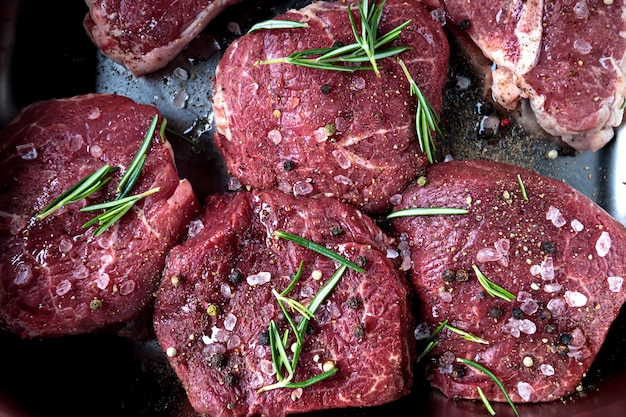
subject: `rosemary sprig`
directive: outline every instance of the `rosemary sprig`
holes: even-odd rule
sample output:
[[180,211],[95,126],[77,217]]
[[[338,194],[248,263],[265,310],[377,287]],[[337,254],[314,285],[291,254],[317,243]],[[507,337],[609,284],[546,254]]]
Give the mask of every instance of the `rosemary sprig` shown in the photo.
[[473,268],[479,282],[484,288],[487,293],[493,297],[499,297],[505,300],[510,302],[516,298],[512,293],[492,282],[480,271],[476,265],[472,265],[472,269]]
[[[378,6],[373,2],[370,6],[367,0],[362,3],[357,2],[357,7],[361,16],[361,31],[358,30],[355,19],[350,8],[348,10],[352,30],[357,42],[342,46],[309,49],[293,53],[285,57],[259,61],[255,64],[264,64],[285,63],[317,69],[353,72],[357,70],[374,70],[379,77],[380,75],[376,61],[382,59],[399,54],[412,48],[401,46],[385,47],[389,44],[399,38],[402,30],[411,23],[411,19],[406,21],[389,32],[378,37],[378,26],[385,1],[380,2]],[[364,63],[369,61],[370,65],[350,66],[342,65],[346,63]]]
[[134,204],[145,197],[159,191],[160,187],[157,187],[140,194],[130,196],[99,204],[84,207],[79,210],[85,212],[100,210],[105,210],[104,212],[83,224],[82,228],[87,228],[97,223],[100,224],[94,233],[95,236],[99,236],[113,224],[127,213]]
[[488,344],[490,343],[486,340],[481,338],[470,333],[447,324],[447,319],[445,323],[444,322],[444,327],[450,331],[460,335],[465,339],[472,342],[483,344]]
[[358,272],[364,272],[364,269],[360,267],[333,251],[323,246],[301,237],[284,231],[277,230],[273,232],[276,237],[286,239],[306,248],[314,251],[329,258],[330,259]]
[[[131,207],[139,200],[158,191],[158,187],[137,195],[127,197],[138,179],[145,162],[148,148],[156,130],[159,115],[155,113],[138,151],[135,155],[117,187],[117,193],[113,201],[84,207],[79,210],[85,212],[99,210],[106,211],[87,222],[81,227],[86,228],[98,222],[99,226],[93,235],[99,236],[114,223],[126,214]],[[94,192],[100,189],[111,179],[110,174],[118,170],[118,167],[111,167],[107,164],[102,167],[92,174],[80,180],[51,203],[40,213],[36,216],[36,220],[41,220],[59,208],[87,197]],[[161,142],[165,142],[166,121],[164,118],[159,130]]]
[[118,170],[118,167],[110,167],[109,165],[105,165],[93,173],[81,179],[55,199],[38,214],[36,216],[36,220],[41,220],[63,206],[79,201],[88,196],[102,187],[111,179],[110,174]]
[[433,154],[436,146],[433,137],[433,130],[440,138],[444,136],[438,126],[439,120],[439,116],[434,110],[429,102],[424,95],[419,87],[410,74],[407,67],[401,59],[398,59],[398,63],[402,68],[409,83],[410,87],[410,94],[417,96],[417,102],[415,126],[421,151],[426,154],[428,160],[431,165],[434,161]]
[[308,28],[309,26],[306,22],[302,22],[287,20],[275,19],[271,19],[266,21],[260,22],[252,26],[247,32],[250,33],[261,30],[281,29],[304,28]]
[[471,360],[463,358],[458,357],[455,359],[459,362],[463,363],[468,366],[470,366],[480,371],[486,375],[493,380],[496,385],[500,388],[508,402],[512,408],[516,416],[519,417],[519,414],[514,404],[505,389],[501,381],[489,370],[483,366]]
[[485,406],[485,407],[490,415],[493,416],[496,414],[495,411],[488,400],[480,386],[477,386],[477,391],[481,400]]
[[520,186],[521,191],[523,200],[527,201],[528,199],[528,198],[524,184],[520,175],[519,173],[517,176],[518,182]]
[[[320,306],[337,284],[348,268],[342,264],[333,275],[315,295],[307,307],[304,307],[306,313],[297,325],[283,304],[288,293],[294,286],[301,275],[302,265],[301,262],[299,268],[286,290],[280,293],[273,291],[275,296],[279,295],[278,302],[291,328],[296,336],[296,342],[291,361],[287,354],[288,332],[287,330],[281,338],[274,320],[270,321],[269,330],[272,359],[278,382],[260,388],[257,392],[262,392],[280,388],[304,388],[326,379],[337,372],[337,368],[332,368],[306,380],[298,382],[292,382],[295,371],[303,345],[303,340],[309,321]],[[283,366],[287,372],[287,376],[283,378],[282,371]],[[296,301],[292,300],[286,302],[290,305]]]
[[414,216],[422,216],[445,215],[454,215],[467,214],[469,210],[457,208],[445,208],[433,207],[419,208],[415,207],[399,210],[391,213],[386,217],[389,219],[401,217]]

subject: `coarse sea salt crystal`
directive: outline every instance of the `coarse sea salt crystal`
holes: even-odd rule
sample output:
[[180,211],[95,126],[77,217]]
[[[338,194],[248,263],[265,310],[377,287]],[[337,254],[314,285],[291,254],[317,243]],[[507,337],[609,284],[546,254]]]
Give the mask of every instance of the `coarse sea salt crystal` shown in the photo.
[[552,315],[555,317],[561,316],[566,311],[567,305],[564,299],[562,298],[555,298],[551,300],[546,304],[546,308],[551,311]]
[[583,230],[584,228],[584,226],[579,220],[575,219],[571,221],[571,226],[574,231],[579,232]]
[[271,130],[270,130],[267,135],[270,140],[275,144],[277,145],[281,143],[282,139],[282,135],[279,130],[275,129]]
[[582,307],[586,305],[588,300],[586,296],[580,292],[574,291],[565,291],[564,298],[567,303],[570,307]]
[[609,290],[613,292],[617,292],[621,291],[624,280],[622,277],[615,276],[607,277],[607,281],[609,285]]
[[549,364],[541,364],[539,368],[540,368],[541,373],[546,376],[551,376],[555,374],[555,371],[553,366]]
[[237,317],[231,313],[228,313],[225,318],[223,323],[226,330],[232,331],[234,328],[237,322]]
[[305,181],[297,181],[293,186],[293,192],[295,196],[301,195],[305,195],[310,194],[313,190],[313,186],[309,183]]
[[534,390],[532,386],[529,383],[521,381],[517,384],[518,393],[523,400],[525,401],[529,401],[530,397]]
[[598,255],[598,256],[603,257],[607,255],[611,247],[611,239],[609,234],[605,231],[603,232],[602,232],[600,236],[596,242],[595,248]]
[[57,284],[55,289],[58,296],[62,296],[66,294],[70,291],[71,287],[71,282],[66,279],[61,281]]
[[535,334],[537,328],[535,324],[531,321],[527,319],[523,319],[519,325],[519,330],[524,333],[529,334]]
[[553,206],[550,206],[546,214],[546,219],[551,221],[554,226],[559,227],[560,227],[564,226],[567,222],[566,220],[559,209]]
[[248,284],[252,286],[265,284],[265,283],[269,282],[271,278],[271,274],[268,272],[259,272],[259,273],[252,275],[248,276],[246,280]]

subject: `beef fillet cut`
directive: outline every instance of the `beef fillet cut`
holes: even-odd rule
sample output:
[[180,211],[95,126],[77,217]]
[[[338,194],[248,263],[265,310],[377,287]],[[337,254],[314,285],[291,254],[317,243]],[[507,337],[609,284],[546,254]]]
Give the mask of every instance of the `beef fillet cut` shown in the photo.
[[527,98],[542,128],[579,151],[596,150],[605,145],[614,135],[614,128],[621,124],[623,117],[623,104],[626,94],[625,69],[626,41],[622,35],[626,27],[624,1],[584,0],[580,1],[508,0],[495,1],[487,0],[427,0],[428,7],[445,9],[448,22],[462,27],[487,57],[494,62],[492,74],[492,93],[498,103],[510,110],[515,109],[520,98]]
[[133,74],[138,77],[162,68],[182,51],[223,9],[241,0],[153,0],[147,1],[125,0],[85,0],[90,9],[84,20],[85,29],[98,48],[111,59],[123,65]]
[[[276,18],[308,23],[308,28],[258,31],[241,37],[228,48],[217,67],[213,103],[217,133],[214,141],[225,159],[229,172],[244,185],[262,189],[274,187],[296,195],[323,195],[335,197],[352,204],[366,213],[379,213],[391,207],[390,197],[402,191],[427,162],[416,141],[415,121],[416,99],[409,94],[409,85],[396,57],[378,60],[381,77],[370,70],[346,72],[308,68],[285,63],[259,64],[259,61],[284,57],[305,49],[330,47],[340,42],[345,45],[355,43],[345,2],[331,3],[320,1],[299,10],[292,10]],[[440,110],[442,103],[442,88],[446,80],[449,52],[447,40],[440,24],[434,21],[422,4],[416,1],[389,0],[385,5],[379,29],[381,35],[412,18],[412,23],[405,29],[396,44],[414,48],[399,55],[435,110]],[[351,4],[359,26],[357,8]]]
[[[191,404],[197,411],[212,416],[276,416],[332,408],[370,406],[392,401],[410,392],[415,340],[411,334],[413,321],[407,281],[387,256],[387,248],[392,242],[370,219],[352,207],[334,199],[323,197],[314,199],[291,196],[276,190],[210,196],[206,202],[206,212],[191,224],[188,240],[170,251],[155,307],[154,327],[160,344],[186,389]],[[293,382],[299,382],[322,373],[323,367],[333,363],[338,371],[329,378],[305,388],[280,388],[259,393],[260,388],[276,383],[268,335],[269,320],[276,321],[280,334],[289,329],[289,347],[295,339],[272,291],[283,292],[302,261],[303,275],[288,296],[306,306],[340,266],[323,255],[275,236],[277,229],[304,237],[325,247],[364,267],[365,273],[348,270],[309,322]],[[289,313],[298,322],[302,316],[288,308]]]
[[[482,338],[486,343],[470,341],[446,328],[438,334],[439,344],[433,351],[428,368],[428,378],[448,397],[479,398],[476,386],[480,386],[490,400],[501,401],[505,399],[501,391],[485,374],[459,362],[456,358],[469,359],[487,368],[501,381],[514,402],[539,402],[553,400],[573,392],[599,351],[611,324],[626,299],[626,287],[622,286],[626,272],[626,228],[586,197],[566,184],[514,166],[484,161],[453,161],[428,167],[428,185],[411,187],[404,193],[402,201],[394,210],[410,207],[451,207],[467,209],[468,214],[405,217],[392,220],[393,231],[410,245],[412,266],[410,277],[419,299],[421,314],[416,334],[419,339],[424,338],[442,322]],[[513,301],[489,295],[477,278],[474,267],[493,283],[512,293]],[[523,198],[521,179],[527,198]]]
[[[152,106],[140,105],[124,97],[94,94],[36,103],[28,107],[0,133],[0,163],[2,174],[0,197],[0,326],[24,337],[49,337],[90,332],[114,324],[128,321],[153,300],[153,293],[158,287],[166,253],[186,233],[186,225],[196,214],[199,204],[188,182],[178,177],[170,144],[153,137],[140,178],[130,194],[137,194],[159,186],[159,191],[140,200],[127,214],[98,237],[94,235],[95,226],[83,229],[84,224],[99,213],[79,212],[80,207],[112,200],[121,176],[129,166],[158,110]],[[107,164],[121,168],[103,188],[87,198],[66,206],[39,221],[34,216],[79,180]]]

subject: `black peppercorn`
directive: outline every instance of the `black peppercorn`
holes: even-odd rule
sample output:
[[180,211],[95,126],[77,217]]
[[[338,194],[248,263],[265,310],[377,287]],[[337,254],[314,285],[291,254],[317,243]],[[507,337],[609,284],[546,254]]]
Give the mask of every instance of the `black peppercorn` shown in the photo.
[[550,334],[554,334],[556,331],[556,326],[552,324],[546,324],[545,329],[546,332]]
[[365,256],[361,255],[360,255],[356,257],[355,262],[356,265],[361,268],[365,267],[367,263],[367,260]]
[[356,338],[361,339],[365,338],[366,333],[365,330],[365,326],[362,324],[360,324],[354,327],[353,333]]
[[209,358],[209,362],[211,366],[215,368],[220,369],[226,365],[226,356],[222,354],[217,353],[212,355]]
[[541,311],[539,315],[540,319],[544,320],[548,320],[552,318],[552,314],[550,310],[545,309]]
[[455,275],[456,280],[460,282],[464,282],[468,280],[469,279],[469,275],[467,271],[462,269],[460,270],[458,270]]
[[289,172],[295,169],[295,162],[291,160],[287,160],[283,162],[283,167],[285,171]]
[[501,307],[497,306],[493,306],[489,311],[489,315],[494,318],[497,319],[501,318],[503,315],[503,313]]
[[327,84],[323,84],[320,88],[320,90],[322,93],[323,94],[329,94],[331,90],[331,86]]
[[554,243],[548,241],[541,243],[541,250],[546,253],[551,254],[553,254],[555,251],[555,247]]
[[460,365],[454,365],[452,371],[452,377],[455,378],[463,378],[466,374],[466,370],[464,366]]
[[442,274],[444,281],[449,282],[451,282],[455,280],[456,278],[456,273],[453,271],[449,269],[446,269]]
[[360,306],[360,302],[358,298],[354,296],[350,296],[347,301],[347,304],[349,308],[354,309],[358,308]]
[[314,324],[310,323],[307,323],[307,326],[305,331],[306,335],[308,335],[310,336],[316,333],[317,329]]
[[513,318],[520,320],[524,317],[524,312],[519,307],[515,307],[512,311]]
[[264,346],[268,346],[270,345],[270,341],[269,332],[267,331],[263,331],[259,336],[259,344]]
[[228,386],[232,386],[235,382],[236,378],[234,374],[230,372],[228,372],[224,377],[224,385]]
[[466,19],[462,21],[461,21],[459,25],[459,26],[462,30],[466,30],[470,28],[471,24],[470,20]]
[[560,356],[564,356],[568,354],[569,353],[569,349],[566,345],[560,344],[556,346],[556,353]]
[[239,270],[235,269],[233,269],[229,275],[229,277],[228,277],[231,284],[236,285],[240,283],[242,279],[242,274]]
[[332,236],[336,236],[334,237],[341,236],[343,233],[343,229],[341,225],[334,225],[333,227],[332,225],[331,232]]
[[560,342],[565,345],[569,345],[571,344],[573,340],[573,336],[571,334],[567,333],[561,333],[559,337]]

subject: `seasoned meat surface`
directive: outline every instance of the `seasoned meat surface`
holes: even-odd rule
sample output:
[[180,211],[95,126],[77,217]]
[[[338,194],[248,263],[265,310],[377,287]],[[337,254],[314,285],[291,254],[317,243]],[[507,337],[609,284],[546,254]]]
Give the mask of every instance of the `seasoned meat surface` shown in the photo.
[[[484,161],[452,161],[428,167],[428,185],[409,187],[396,209],[411,207],[450,207],[468,209],[468,214],[406,217],[393,220],[393,232],[410,243],[412,267],[410,277],[419,299],[418,338],[424,338],[442,322],[482,338],[486,343],[467,341],[460,335],[445,329],[438,336],[440,343],[433,351],[427,374],[433,385],[449,397],[478,398],[476,387],[480,386],[490,400],[504,401],[503,394],[488,376],[458,362],[455,358],[465,358],[476,362],[493,372],[515,402],[537,402],[553,400],[573,392],[597,354],[612,322],[626,299],[626,287],[622,286],[626,272],[626,229],[586,197],[566,184],[514,166]],[[491,281],[514,295],[513,301],[489,295],[478,281],[473,265]],[[526,191],[527,201],[523,197],[518,174]]]
[[238,3],[241,0],[153,0],[147,1],[125,0],[85,0],[90,9],[84,20],[85,29],[93,41],[104,54],[121,64],[138,77],[162,68],[185,48],[206,26],[216,16],[228,6]]
[[[413,318],[409,299],[408,282],[386,256],[391,240],[367,217],[352,207],[331,198],[297,198],[273,189],[262,192],[244,192],[207,198],[205,213],[191,225],[188,241],[170,251],[155,308],[154,326],[160,344],[186,389],[191,404],[199,412],[214,416],[278,416],[322,409],[376,405],[392,401],[409,392],[412,382],[412,365],[414,358]],[[363,266],[365,273],[348,270],[315,314],[307,329],[293,382],[300,382],[321,373],[324,363],[334,363],[338,372],[328,379],[302,389],[282,388],[259,393],[260,388],[276,383],[268,337],[269,320],[275,321],[281,334],[289,330],[289,347],[295,341],[294,334],[271,291],[284,292],[302,262],[302,277],[287,296],[307,306],[340,265],[323,255],[275,236],[277,229],[309,239]],[[295,321],[301,320],[300,314],[288,308]]]
[[[81,207],[109,201],[114,197],[119,180],[138,150],[152,119],[159,111],[151,106],[139,105],[127,98],[111,95],[86,95],[65,99],[38,102],[28,107],[0,133],[0,162],[3,172],[0,193],[0,311],[0,326],[25,337],[49,337],[90,332],[111,325],[128,321],[153,300],[153,292],[157,289],[166,253],[185,233],[187,225],[200,206],[189,183],[178,178],[169,142],[161,143],[156,134],[147,153],[145,165],[131,195],[157,187],[161,190],[140,201],[120,220],[99,236],[94,235],[95,226],[83,229],[82,225],[101,212],[90,213],[80,212]],[[63,207],[42,220],[36,220],[35,215],[79,180],[106,164],[120,168],[103,188],[87,198]]]
[[[381,77],[370,70],[348,72],[314,69],[284,63],[262,64],[257,62],[284,57],[304,49],[330,47],[339,42],[345,45],[355,43],[345,3],[316,2],[300,10],[293,10],[276,18],[308,23],[308,28],[259,31],[243,36],[227,49],[216,70],[213,104],[217,133],[214,141],[225,159],[230,174],[239,179],[242,185],[262,189],[273,187],[295,195],[329,195],[352,204],[366,213],[379,213],[392,207],[389,198],[406,187],[426,161],[416,140],[415,122],[416,98],[410,96],[409,85],[396,57],[378,60]],[[394,44],[413,48],[398,55],[408,67],[412,76],[436,111],[441,110],[442,88],[447,76],[449,49],[443,29],[418,1],[388,0],[385,6],[378,33],[384,34],[408,20],[413,20]],[[359,16],[353,3],[353,14]]]
[[625,7],[623,1],[605,2],[601,0],[569,1],[517,0],[488,1],[484,0],[428,0],[428,7],[445,10],[448,23],[461,27],[474,41],[488,58],[494,61],[491,87],[494,99],[507,109],[515,109],[521,97],[528,99],[540,125],[551,135],[557,136],[578,151],[596,150],[605,145],[614,135],[614,128],[621,124],[623,117],[623,103],[626,96],[626,84],[624,80],[626,41],[622,35],[626,27]]

